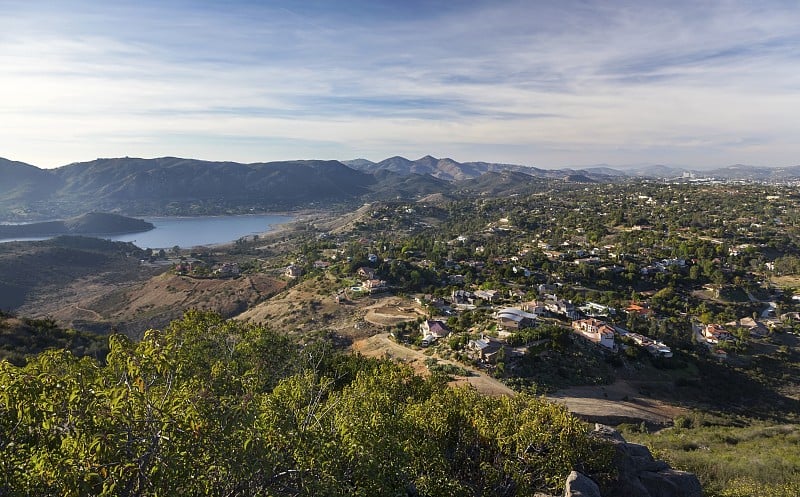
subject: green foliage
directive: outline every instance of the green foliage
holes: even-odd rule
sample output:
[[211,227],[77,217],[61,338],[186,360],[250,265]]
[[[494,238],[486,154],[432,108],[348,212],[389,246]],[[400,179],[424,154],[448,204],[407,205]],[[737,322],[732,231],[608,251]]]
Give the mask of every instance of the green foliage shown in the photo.
[[440,363],[436,358],[429,358],[425,360],[425,364],[429,371],[440,373],[450,376],[457,376],[468,377],[473,375],[472,371],[463,367],[448,363]]
[[49,349],[68,349],[77,356],[89,356],[102,362],[108,352],[107,337],[88,332],[81,332],[70,329],[62,329],[51,319],[17,319],[13,315],[0,313],[0,360],[6,360],[18,366],[25,364],[26,358],[30,357]]
[[224,320],[215,314],[191,312],[162,331],[150,329],[139,344],[118,335],[112,336],[106,365],[62,351],[44,352],[22,367],[0,362],[0,490],[3,495],[228,495],[400,495],[415,491],[420,495],[527,495],[536,490],[557,491],[569,471],[576,467],[608,468],[609,451],[588,439],[585,427],[562,407],[524,394],[511,398],[487,398],[471,390],[450,388],[441,374],[422,379],[409,368],[384,361],[337,355],[323,341],[300,348],[284,337],[260,326]]

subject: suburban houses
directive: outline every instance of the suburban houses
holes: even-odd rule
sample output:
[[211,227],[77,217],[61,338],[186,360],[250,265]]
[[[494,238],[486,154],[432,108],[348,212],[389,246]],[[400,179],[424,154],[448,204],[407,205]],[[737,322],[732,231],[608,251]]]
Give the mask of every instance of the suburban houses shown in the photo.
[[717,324],[707,324],[702,329],[702,333],[707,342],[715,344],[719,343],[722,341],[733,341],[733,336],[723,325]]
[[423,337],[422,342],[422,346],[429,346],[437,340],[446,337],[450,334],[450,330],[447,328],[446,324],[441,321],[435,320],[425,320],[420,325],[420,332]]
[[[739,338],[745,334],[753,340],[768,340],[775,332],[800,320],[795,304],[779,306],[756,303],[781,298],[764,289],[763,275],[779,266],[769,260],[749,259],[762,245],[750,242],[746,249],[729,251],[726,242],[713,236],[697,239],[692,227],[660,225],[647,217],[650,211],[675,208],[672,197],[655,195],[649,190],[642,201],[638,195],[607,190],[601,204],[581,199],[576,206],[559,213],[567,200],[554,195],[542,200],[538,207],[507,215],[517,208],[513,198],[487,203],[487,210],[503,204],[504,215],[490,217],[483,223],[472,222],[480,215],[473,210],[461,217],[458,209],[450,209],[448,215],[460,219],[458,226],[440,225],[435,227],[431,220],[444,214],[442,207],[423,203],[383,202],[365,217],[354,235],[329,235],[321,241],[326,250],[308,255],[315,268],[328,267],[327,274],[349,274],[352,278],[344,286],[352,295],[377,298],[386,294],[415,296],[426,321],[441,321],[453,335],[445,341],[424,326],[401,334],[411,345],[422,345],[438,353],[497,359],[498,355],[506,362],[519,359],[525,354],[503,354],[501,344],[547,357],[542,342],[565,339],[555,330],[562,329],[573,343],[586,343],[605,355],[621,353],[634,346],[645,350],[649,356],[668,359],[701,343],[731,352],[746,347]],[[724,309],[719,302],[734,295],[742,310]],[[743,241],[754,236],[748,225],[738,232]],[[629,218],[619,212],[638,208],[642,213]],[[726,323],[699,327],[692,331],[702,314],[703,322]],[[618,219],[611,223],[612,206],[616,206]],[[399,231],[403,233],[402,242],[391,242]]]
[[600,320],[592,318],[577,320],[572,322],[572,328],[575,333],[583,337],[608,349],[614,350],[616,346],[614,338],[615,331],[613,327]]

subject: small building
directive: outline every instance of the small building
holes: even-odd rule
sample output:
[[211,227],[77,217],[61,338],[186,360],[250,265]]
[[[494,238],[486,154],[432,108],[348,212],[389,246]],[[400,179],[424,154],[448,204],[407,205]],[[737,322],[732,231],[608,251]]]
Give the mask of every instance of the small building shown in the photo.
[[614,333],[614,329],[603,321],[592,318],[573,321],[572,326],[574,332],[579,335],[606,348],[613,350],[615,348]]
[[485,362],[494,364],[507,355],[511,348],[504,342],[495,338],[482,336],[480,339],[470,340],[467,347],[477,358]]
[[719,324],[709,324],[704,326],[702,330],[703,337],[705,338],[707,342],[715,344],[721,341],[728,341],[733,340],[732,334],[725,329],[725,327]]
[[670,348],[663,343],[646,336],[637,333],[629,332],[621,333],[619,328],[616,330],[631,340],[638,345],[644,348],[654,357],[671,358],[673,354]]
[[457,305],[466,304],[474,304],[474,297],[475,297],[473,293],[465,290],[453,290],[451,293],[451,299],[452,303]]
[[225,263],[213,272],[219,276],[234,276],[239,275],[240,271],[239,265],[236,263]]
[[435,336],[431,335],[425,335],[421,341],[421,346],[423,347],[427,347],[433,344],[437,339]]
[[747,330],[750,335],[755,338],[766,338],[769,334],[769,330],[764,324],[750,317],[746,317],[741,319],[724,324],[726,327],[739,328],[743,328]]
[[369,279],[362,282],[362,287],[370,293],[376,293],[388,290],[387,282],[383,280],[375,279]]
[[474,298],[483,300],[492,304],[498,296],[500,292],[496,290],[478,290],[473,293]]
[[360,267],[357,271],[357,275],[365,279],[374,279],[375,277],[375,273],[374,269],[367,267]]
[[450,331],[444,322],[437,320],[424,320],[420,325],[420,331],[423,336],[433,336],[435,339],[447,337],[450,333]]
[[579,314],[572,303],[565,300],[558,299],[554,300],[548,300],[545,304],[546,309],[553,314],[563,316],[571,320],[576,320],[580,318]]
[[535,300],[528,302],[522,304],[522,310],[533,314],[538,317],[545,316],[547,312],[544,302]]
[[290,278],[297,278],[302,276],[303,272],[301,267],[293,264],[287,267],[284,272],[284,275]]
[[506,308],[498,311],[496,314],[498,325],[505,329],[514,330],[525,328],[529,328],[535,326],[537,315],[515,308]]
[[580,307],[579,306],[579,310],[589,317],[606,317],[617,314],[614,308],[593,302],[587,302],[586,304]]
[[653,314],[653,310],[649,306],[649,304],[645,303],[640,303],[632,302],[627,308],[626,306],[625,312],[629,314],[633,314],[645,317],[649,317]]

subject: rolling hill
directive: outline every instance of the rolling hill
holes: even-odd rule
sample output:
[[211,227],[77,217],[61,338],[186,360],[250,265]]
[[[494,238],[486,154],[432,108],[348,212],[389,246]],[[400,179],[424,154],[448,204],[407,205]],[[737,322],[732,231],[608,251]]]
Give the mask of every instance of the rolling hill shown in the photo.
[[154,228],[153,224],[140,219],[135,219],[115,214],[99,213],[88,213],[83,215],[65,220],[41,222],[37,223],[9,225],[0,225],[0,238],[15,238],[63,235],[67,234],[76,235],[103,235],[144,232]]
[[132,215],[193,215],[287,209],[354,200],[367,193],[376,180],[373,176],[352,169],[337,161],[308,160],[245,164],[230,162],[213,162],[167,157],[155,159],[120,158],[77,163],[50,170],[42,170],[26,164],[7,161],[0,163],[3,180],[3,194],[0,198],[0,219],[20,221],[59,218],[83,213],[89,210],[122,213]]
[[139,272],[139,258],[143,254],[142,250],[130,243],[116,242],[95,238],[68,236],[61,236],[53,239],[36,242],[12,242],[0,244],[0,310],[15,310],[26,302],[30,295],[38,294],[43,288],[56,288],[65,287],[82,278],[103,273],[107,273],[112,278],[124,281],[129,279],[128,271]]

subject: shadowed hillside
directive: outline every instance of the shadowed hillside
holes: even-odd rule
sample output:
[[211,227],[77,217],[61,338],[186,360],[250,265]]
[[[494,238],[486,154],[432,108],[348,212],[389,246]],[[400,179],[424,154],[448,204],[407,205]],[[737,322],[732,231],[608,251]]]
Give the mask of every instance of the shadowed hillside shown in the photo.
[[37,242],[12,242],[0,244],[0,310],[13,310],[24,304],[28,296],[46,287],[63,287],[80,278],[101,273],[109,273],[109,277],[123,280],[127,278],[127,270],[138,270],[139,265],[138,260],[144,252],[131,243],[115,242],[95,238],[63,236],[54,239]]
[[32,237],[61,235],[65,234],[80,235],[104,235],[142,232],[151,230],[154,226],[150,223],[139,219],[130,218],[114,214],[98,213],[90,213],[61,221],[52,221],[14,225],[0,225],[0,238]]
[[375,181],[372,176],[352,169],[337,161],[309,160],[246,164],[227,162],[213,162],[168,157],[155,159],[119,158],[77,163],[51,170],[41,170],[25,164],[7,161],[0,164],[6,193],[0,199],[0,218],[15,220],[59,218],[92,210],[136,214],[197,215],[286,209],[313,206],[322,202],[331,203],[352,201],[365,193]]

